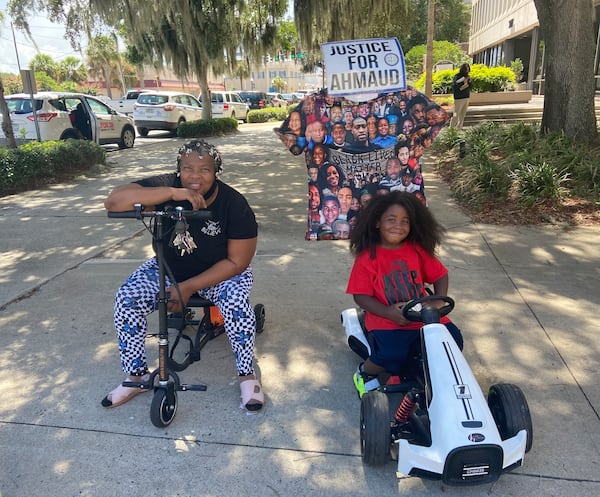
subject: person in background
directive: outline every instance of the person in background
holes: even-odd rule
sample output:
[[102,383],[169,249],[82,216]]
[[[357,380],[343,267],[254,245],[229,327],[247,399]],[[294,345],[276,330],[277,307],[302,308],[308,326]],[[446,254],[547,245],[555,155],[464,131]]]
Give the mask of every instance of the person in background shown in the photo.
[[465,63],[460,66],[459,72],[453,78],[452,84],[454,99],[454,112],[450,122],[450,126],[462,130],[469,103],[470,95],[470,90],[472,82],[470,75],[470,68],[469,64]]

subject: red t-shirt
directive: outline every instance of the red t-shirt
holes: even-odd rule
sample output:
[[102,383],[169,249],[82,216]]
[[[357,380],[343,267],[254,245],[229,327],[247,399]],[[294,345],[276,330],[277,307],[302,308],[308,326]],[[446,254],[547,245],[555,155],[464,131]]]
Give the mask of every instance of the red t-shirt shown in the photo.
[[[355,259],[348,282],[346,293],[354,295],[360,294],[371,296],[386,305],[413,300],[427,295],[424,284],[431,284],[447,274],[448,270],[437,257],[432,257],[418,244],[411,242],[405,242],[400,248],[391,250],[377,245],[375,258],[371,258],[369,249],[364,250]],[[412,322],[408,325],[401,325],[395,322],[370,313],[365,312],[365,325],[368,330],[391,330],[420,328],[422,323]],[[451,321],[447,318],[442,318],[443,324]]]

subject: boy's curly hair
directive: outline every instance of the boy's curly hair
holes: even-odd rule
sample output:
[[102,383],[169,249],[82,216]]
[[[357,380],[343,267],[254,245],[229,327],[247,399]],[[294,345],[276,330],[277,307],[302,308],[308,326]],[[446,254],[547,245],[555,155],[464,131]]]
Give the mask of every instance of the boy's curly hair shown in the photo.
[[394,191],[387,195],[375,196],[364,210],[359,212],[356,226],[352,230],[350,236],[350,250],[356,256],[368,247],[371,251],[371,257],[375,257],[375,246],[381,243],[380,233],[377,224],[386,210],[393,205],[400,205],[407,210],[410,221],[410,232],[406,240],[414,242],[422,246],[431,256],[435,255],[436,248],[441,243],[445,230],[436,220],[430,210],[412,193]]

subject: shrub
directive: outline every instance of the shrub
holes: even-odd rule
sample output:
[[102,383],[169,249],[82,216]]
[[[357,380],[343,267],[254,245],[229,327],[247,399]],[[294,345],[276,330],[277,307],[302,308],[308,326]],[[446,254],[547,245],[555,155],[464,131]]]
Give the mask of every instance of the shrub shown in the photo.
[[569,174],[564,171],[559,171],[545,160],[537,163],[527,163],[522,165],[511,173],[511,177],[515,182],[515,187],[518,193],[519,202],[528,207],[533,206],[536,202],[546,200],[552,202],[557,202],[568,192],[564,185],[569,181]]
[[180,124],[177,129],[177,136],[181,138],[197,138],[217,135],[221,135],[236,132],[238,128],[238,122],[236,119],[228,118],[219,118],[215,119],[190,121]]
[[[541,134],[539,124],[525,124],[503,125],[489,121],[462,132],[449,128],[443,130],[433,143],[432,151],[441,155],[436,169],[449,183],[456,198],[462,202],[469,202],[478,205],[485,200],[503,201],[508,198],[513,198],[524,208],[529,208],[539,200],[555,203],[569,194],[576,194],[597,203],[600,196],[600,176],[599,172],[600,150],[576,142],[559,133]],[[460,151],[458,145],[461,141],[465,142],[466,153],[464,158],[459,157]]]
[[267,107],[265,108],[256,110],[252,110],[248,113],[247,120],[248,123],[261,123],[275,121],[282,121],[286,119],[288,115],[288,109],[281,107]]
[[464,140],[463,135],[456,127],[444,127],[440,132],[432,144],[432,151],[437,152],[451,151],[460,145],[460,142]]
[[15,149],[0,148],[0,195],[14,193],[60,180],[66,177],[71,178],[97,164],[106,164],[106,151],[94,142],[70,139],[65,141],[32,142],[22,145]]
[[[472,87],[471,88],[473,92],[488,92],[501,91],[513,88],[516,80],[514,72],[509,68],[504,66],[492,67],[488,67],[482,64],[474,64],[471,68]],[[452,94],[452,80],[458,69],[454,70],[446,70],[435,72],[432,78],[432,94]],[[425,74],[422,74],[415,84],[417,89],[424,90],[425,80]]]

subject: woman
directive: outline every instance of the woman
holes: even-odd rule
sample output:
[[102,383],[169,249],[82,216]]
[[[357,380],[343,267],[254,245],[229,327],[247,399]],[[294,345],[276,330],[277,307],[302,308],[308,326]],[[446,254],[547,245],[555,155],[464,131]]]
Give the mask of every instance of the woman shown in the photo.
[[[181,244],[170,238],[156,243],[162,243],[166,261],[171,271],[167,279],[169,299],[167,312],[181,312],[192,295],[197,294],[215,303],[224,319],[225,330],[232,349],[238,374],[243,406],[250,411],[262,410],[264,402],[263,392],[254,370],[254,346],[256,318],[249,299],[253,281],[251,262],[257,247],[257,225],[253,211],[241,194],[217,178],[222,169],[221,156],[215,147],[201,140],[194,140],[180,147],[177,159],[177,171],[144,179],[117,187],[109,194],[104,203],[108,211],[133,211],[135,203],[143,205],[145,210],[165,210],[167,206],[209,210],[213,216],[209,219],[186,218],[186,231],[187,243]],[[114,308],[114,323],[118,339],[121,368],[128,376],[127,381],[141,383],[150,380],[145,348],[148,315],[155,310],[158,291],[158,261],[153,257],[140,266],[121,286],[116,294]],[[150,390],[120,385],[107,394],[101,402],[104,407],[112,408],[123,404],[135,396]],[[167,221],[166,230],[172,228]]]
[[329,195],[337,196],[344,183],[346,180],[345,174],[340,167],[334,164],[329,164],[319,169],[318,178],[319,189],[323,192],[329,190]]
[[462,130],[469,103],[471,83],[470,72],[470,64],[465,63],[460,66],[459,72],[454,77],[452,83],[454,102],[454,112],[450,122],[450,126]]

